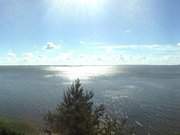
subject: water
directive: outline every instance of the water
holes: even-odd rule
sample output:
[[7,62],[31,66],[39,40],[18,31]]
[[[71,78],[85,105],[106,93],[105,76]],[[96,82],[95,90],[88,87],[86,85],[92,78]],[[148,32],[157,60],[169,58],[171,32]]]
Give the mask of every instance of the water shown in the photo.
[[93,90],[95,94],[94,100],[101,103],[105,103],[108,109],[114,111],[119,117],[123,114],[127,115],[131,123],[139,123],[144,126],[136,128],[141,131],[139,132],[149,131],[154,134],[164,134],[168,132],[172,133],[175,132],[180,132],[180,66],[2,66],[0,69],[0,115],[10,116],[22,119],[32,120],[40,122],[42,121],[42,117],[47,111],[55,108],[56,104],[62,100],[63,92],[75,78],[80,78],[83,84],[83,86],[89,90]]

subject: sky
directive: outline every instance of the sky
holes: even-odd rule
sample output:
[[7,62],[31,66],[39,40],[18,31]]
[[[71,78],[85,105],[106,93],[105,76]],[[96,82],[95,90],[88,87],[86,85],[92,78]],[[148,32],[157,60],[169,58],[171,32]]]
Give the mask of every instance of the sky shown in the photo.
[[128,64],[133,65],[141,64],[160,65],[173,65],[180,64],[180,7],[180,0],[0,0],[0,65],[124,65]]

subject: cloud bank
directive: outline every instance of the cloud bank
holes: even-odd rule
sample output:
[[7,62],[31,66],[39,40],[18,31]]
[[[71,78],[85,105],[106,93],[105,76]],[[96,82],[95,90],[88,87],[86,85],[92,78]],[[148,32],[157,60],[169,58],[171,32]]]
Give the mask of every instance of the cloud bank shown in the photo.
[[[13,51],[8,52],[6,58],[1,56],[1,64],[6,64],[29,65],[136,65],[140,64],[161,65],[173,65],[180,64],[180,43],[174,44],[137,44],[111,44],[100,42],[90,42],[80,41],[79,46],[73,49],[66,48],[66,46],[61,46],[61,49],[59,50],[60,45],[53,42],[48,42],[44,48],[44,49],[52,51],[45,51],[41,49],[43,47],[40,47],[36,50],[29,50],[29,52],[21,53],[23,54],[18,53],[14,53]],[[6,61],[4,63],[2,61]]]

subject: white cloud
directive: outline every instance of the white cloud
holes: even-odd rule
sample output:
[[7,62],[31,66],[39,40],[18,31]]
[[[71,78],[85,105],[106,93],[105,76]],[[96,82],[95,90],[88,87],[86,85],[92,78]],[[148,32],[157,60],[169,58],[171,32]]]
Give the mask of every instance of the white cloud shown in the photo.
[[140,45],[135,45],[137,44],[132,45],[134,44],[130,45],[126,44],[122,45],[124,44],[120,44],[118,45],[101,45],[95,46],[95,47],[108,50],[117,49],[134,49],[138,48],[136,49],[143,48],[151,49],[156,48],[160,48],[161,46],[162,45],[154,44]]
[[13,64],[11,65],[17,64],[18,59],[15,53],[11,51],[7,54],[7,57],[3,59],[5,60],[3,61],[7,61],[5,63],[9,65]]
[[48,50],[56,49],[60,47],[60,45],[58,45],[52,42],[47,42],[47,44],[44,48]]
[[73,56],[71,52],[64,52],[66,53],[62,53],[57,56],[58,61],[68,61],[73,59]]
[[23,59],[25,62],[29,62],[33,60],[34,56],[32,53],[24,53],[23,55]]
[[[18,54],[17,54],[10,50],[6,55],[6,56],[1,58],[2,60],[0,61],[6,61],[3,63],[12,64],[27,64],[32,65],[43,64],[41,65],[47,64],[52,65],[56,64],[65,65],[108,65],[131,64],[178,64],[179,62],[180,54],[179,56],[180,47],[180,43],[174,44],[118,44],[111,44],[100,42],[92,42],[80,41],[81,46],[75,50],[71,50],[65,51],[62,49],[60,53],[55,52],[55,54],[53,50],[49,55],[49,52],[41,50],[41,51],[31,51],[26,53]],[[54,49],[58,47],[59,46],[51,42],[48,42],[46,46],[44,46],[44,49]],[[85,49],[89,51],[83,51],[81,50],[86,50]],[[22,57],[17,57],[20,56]]]
[[61,53],[61,58],[64,60],[70,60],[72,58],[72,54],[70,53],[63,53],[62,55]]
[[10,52],[7,54],[9,59],[16,59],[16,54],[12,52]]
[[80,45],[88,46],[92,46],[103,45],[106,43],[102,42],[90,42],[84,41],[80,41]]
[[80,44],[85,46],[87,47],[91,47],[95,48],[104,49],[108,51],[108,50],[111,51],[113,50],[111,49],[137,49],[141,48],[148,49],[152,49],[164,47],[170,47],[173,45],[163,44],[112,44],[101,42],[90,42],[80,41]]

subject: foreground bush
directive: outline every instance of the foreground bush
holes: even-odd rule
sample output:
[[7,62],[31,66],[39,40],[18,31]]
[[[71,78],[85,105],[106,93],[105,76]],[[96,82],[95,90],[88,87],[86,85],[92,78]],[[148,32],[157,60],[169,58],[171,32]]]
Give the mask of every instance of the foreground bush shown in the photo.
[[84,90],[79,80],[76,80],[71,86],[64,94],[63,102],[59,104],[54,112],[47,112],[49,113],[45,116],[46,124],[46,132],[50,134],[52,133],[56,133],[62,135],[125,135],[132,134],[133,131],[130,131],[127,126],[127,121],[125,120],[119,121],[115,119],[113,119],[106,113],[103,105],[95,106],[93,100],[92,102],[93,94],[93,93],[89,91],[84,91]]
[[0,131],[0,135],[24,135],[23,133],[15,132],[17,131],[12,131],[8,129],[3,128],[3,130],[1,127]]

